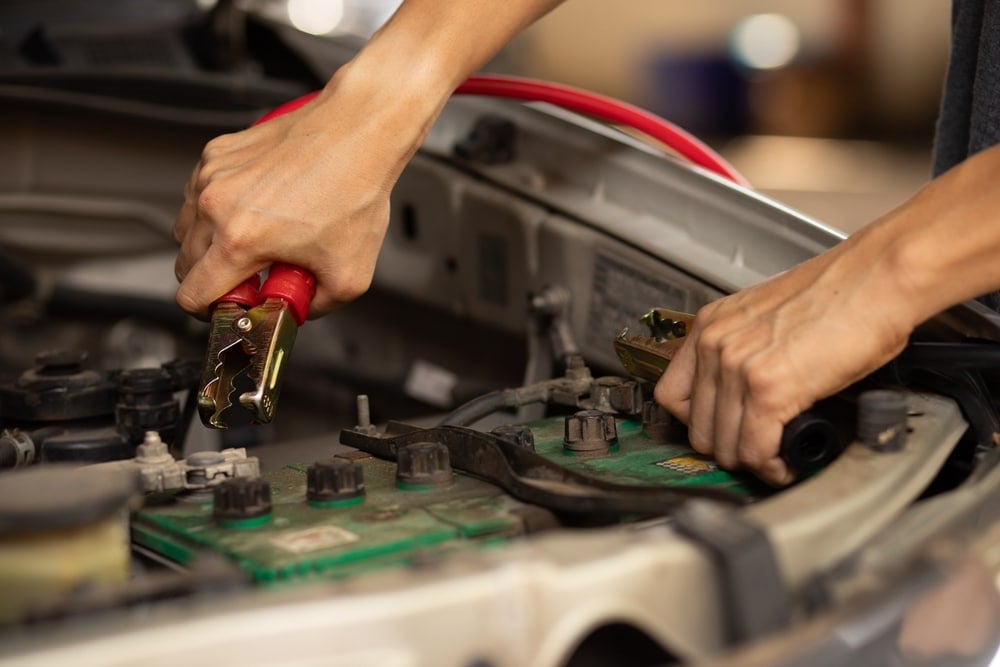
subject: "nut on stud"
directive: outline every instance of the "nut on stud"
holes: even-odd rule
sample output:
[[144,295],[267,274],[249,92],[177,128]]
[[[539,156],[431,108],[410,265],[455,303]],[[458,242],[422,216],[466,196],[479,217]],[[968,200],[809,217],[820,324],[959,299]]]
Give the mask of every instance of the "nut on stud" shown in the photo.
[[610,452],[612,447],[617,444],[617,429],[614,416],[597,410],[585,410],[566,417],[565,422],[564,449],[567,453],[591,457],[606,455]]
[[264,479],[232,478],[213,488],[213,517],[220,526],[230,528],[254,528],[270,522],[272,515],[272,509],[269,484]]
[[348,506],[363,503],[365,491],[363,468],[359,462],[337,457],[327,461],[317,462],[307,468],[307,500],[310,506],[324,508]]
[[673,423],[673,417],[669,412],[655,401],[645,401],[642,407],[642,427],[643,433],[649,437],[652,442],[661,444],[668,442],[670,433]]
[[431,442],[418,442],[399,449],[397,456],[397,470],[396,479],[397,487],[406,490],[426,490],[445,487],[452,482],[453,475],[448,448],[444,444]]
[[906,396],[903,392],[891,390],[871,390],[860,394],[858,404],[858,439],[872,450],[882,452],[898,451],[905,446],[907,437],[907,419],[908,409]]

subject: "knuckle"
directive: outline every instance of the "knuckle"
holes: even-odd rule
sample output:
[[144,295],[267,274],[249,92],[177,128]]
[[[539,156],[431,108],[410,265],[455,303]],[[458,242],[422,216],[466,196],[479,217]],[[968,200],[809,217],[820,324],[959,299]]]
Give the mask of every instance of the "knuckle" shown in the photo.
[[759,397],[768,395],[780,389],[782,385],[781,374],[775,364],[751,359],[743,363],[746,386],[751,394]]
[[215,170],[207,164],[203,164],[191,181],[189,198],[199,201],[204,192],[212,185],[215,177]]
[[343,303],[349,302],[358,298],[367,292],[370,287],[372,280],[372,275],[358,272],[338,281],[337,286],[333,291],[333,298],[337,301]]
[[718,355],[719,365],[724,373],[732,374],[744,371],[745,361],[745,357],[741,349],[737,345],[721,343]]
[[715,355],[720,348],[722,340],[723,334],[721,327],[709,324],[703,328],[697,340],[696,346],[699,356],[706,355]]
[[210,161],[219,157],[223,154],[229,151],[233,141],[234,134],[223,134],[215,137],[207,142],[202,151],[202,157],[205,162]]
[[201,218],[213,219],[219,216],[223,210],[224,198],[223,194],[216,188],[209,184],[200,188],[197,197],[196,203],[198,215]]
[[697,328],[703,327],[709,321],[710,321],[715,312],[719,307],[723,300],[716,300],[705,305],[699,308],[695,314],[694,325]]
[[245,228],[237,225],[229,225],[217,233],[213,240],[213,245],[220,261],[230,265],[241,266],[245,264],[250,260],[256,258],[258,253],[255,252],[256,242],[254,235]]

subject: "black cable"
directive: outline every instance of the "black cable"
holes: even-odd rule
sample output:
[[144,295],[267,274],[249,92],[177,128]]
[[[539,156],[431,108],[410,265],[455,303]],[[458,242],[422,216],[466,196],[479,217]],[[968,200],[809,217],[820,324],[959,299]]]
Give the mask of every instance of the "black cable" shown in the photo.
[[447,415],[438,425],[442,426],[468,426],[487,416],[507,407],[505,392],[500,389],[477,397],[460,406]]

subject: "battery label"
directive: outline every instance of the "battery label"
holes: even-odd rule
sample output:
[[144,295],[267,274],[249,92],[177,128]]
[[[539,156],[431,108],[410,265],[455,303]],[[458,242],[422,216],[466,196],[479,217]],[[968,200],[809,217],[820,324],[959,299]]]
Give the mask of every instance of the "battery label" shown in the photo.
[[636,325],[643,314],[653,307],[662,307],[683,312],[687,306],[687,291],[652,277],[640,269],[598,252],[595,262],[590,310],[591,325],[587,329],[590,344],[604,347],[609,346],[623,327]]
[[286,532],[271,538],[270,543],[277,547],[296,554],[302,554],[336,547],[357,541],[360,537],[352,532],[336,526],[321,526],[302,530]]

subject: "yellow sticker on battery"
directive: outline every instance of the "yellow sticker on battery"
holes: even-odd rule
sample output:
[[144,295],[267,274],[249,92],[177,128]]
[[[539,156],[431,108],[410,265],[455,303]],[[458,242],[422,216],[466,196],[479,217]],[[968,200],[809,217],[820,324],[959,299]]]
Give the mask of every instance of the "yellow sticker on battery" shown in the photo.
[[654,463],[655,465],[688,475],[696,475],[714,472],[718,470],[718,466],[712,459],[698,455],[683,455]]

